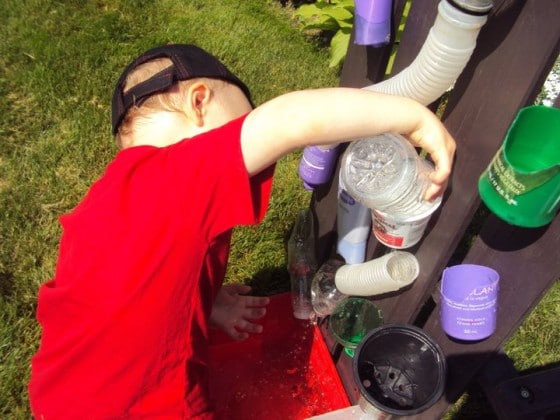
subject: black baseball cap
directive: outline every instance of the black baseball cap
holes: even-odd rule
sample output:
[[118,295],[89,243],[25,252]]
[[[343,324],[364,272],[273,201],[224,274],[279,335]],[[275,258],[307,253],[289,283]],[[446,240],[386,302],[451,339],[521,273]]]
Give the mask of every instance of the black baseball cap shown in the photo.
[[[235,84],[244,92],[253,107],[248,87],[238,78],[222,63],[215,57],[197,46],[185,44],[170,44],[148,50],[128,65],[120,77],[116,85],[112,101],[112,129],[113,135],[117,134],[118,128],[130,107],[139,104],[151,95],[166,91],[179,81],[202,77],[220,79]],[[125,94],[123,90],[126,78],[130,72],[138,66],[154,59],[164,57],[169,58],[173,64],[169,67],[131,88]]]

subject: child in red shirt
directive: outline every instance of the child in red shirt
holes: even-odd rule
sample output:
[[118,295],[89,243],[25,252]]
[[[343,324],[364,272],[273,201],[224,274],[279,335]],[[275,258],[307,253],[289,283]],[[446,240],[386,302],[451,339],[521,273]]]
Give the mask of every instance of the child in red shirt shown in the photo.
[[398,132],[429,153],[437,166],[425,198],[432,199],[444,192],[456,144],[435,115],[413,100],[356,89],[332,88],[287,93],[253,109],[248,88],[212,55],[192,45],[168,45],[145,52],[126,68],[116,87],[113,99],[113,132],[121,150],[79,205],[69,214],[60,217],[63,230],[55,276],[39,290],[37,317],[43,329],[40,348],[32,361],[32,374],[29,388],[32,411],[37,418],[214,418],[207,382],[207,342],[209,325],[220,326],[237,340],[261,329],[254,321],[264,314],[267,298],[243,296],[249,288],[238,285],[223,286],[232,227],[257,223],[266,215],[275,161],[288,153],[308,145],[337,143],[387,132]]

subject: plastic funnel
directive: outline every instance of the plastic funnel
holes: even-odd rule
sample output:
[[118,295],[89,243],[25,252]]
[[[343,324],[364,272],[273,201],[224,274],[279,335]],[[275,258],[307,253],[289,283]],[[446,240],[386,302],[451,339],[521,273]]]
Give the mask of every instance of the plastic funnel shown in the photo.
[[447,371],[447,365],[445,357],[439,345],[420,329],[414,326],[390,324],[378,328],[372,331],[367,335],[356,349],[353,364],[353,373],[360,392],[367,402],[383,412],[399,416],[413,415],[422,412],[434,404],[441,396],[444,390]]
[[383,318],[380,309],[372,302],[365,298],[353,297],[349,297],[338,304],[329,318],[329,326],[331,334],[336,341],[343,345],[347,354],[352,358],[354,354],[354,350],[368,332],[380,326],[383,322]]

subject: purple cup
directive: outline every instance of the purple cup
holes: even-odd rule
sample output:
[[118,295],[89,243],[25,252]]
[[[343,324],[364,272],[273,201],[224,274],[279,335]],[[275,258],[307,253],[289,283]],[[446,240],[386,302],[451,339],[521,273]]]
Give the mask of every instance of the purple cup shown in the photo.
[[365,45],[380,46],[388,44],[390,40],[391,28],[392,0],[355,0],[355,13],[354,17],[355,33],[354,43],[358,45]]
[[485,339],[494,333],[496,326],[497,303],[499,286],[499,274],[491,268],[485,266],[470,264],[462,264],[446,268],[443,273],[441,284],[441,319],[442,327],[446,334],[456,339],[467,341],[475,341]]

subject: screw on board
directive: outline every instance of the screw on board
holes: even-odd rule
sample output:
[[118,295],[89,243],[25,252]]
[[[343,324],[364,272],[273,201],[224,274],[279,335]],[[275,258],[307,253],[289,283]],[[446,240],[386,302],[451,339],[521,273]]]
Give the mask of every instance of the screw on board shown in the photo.
[[527,387],[525,386],[521,386],[519,389],[519,394],[523,400],[530,402],[532,402],[534,398],[533,392]]

